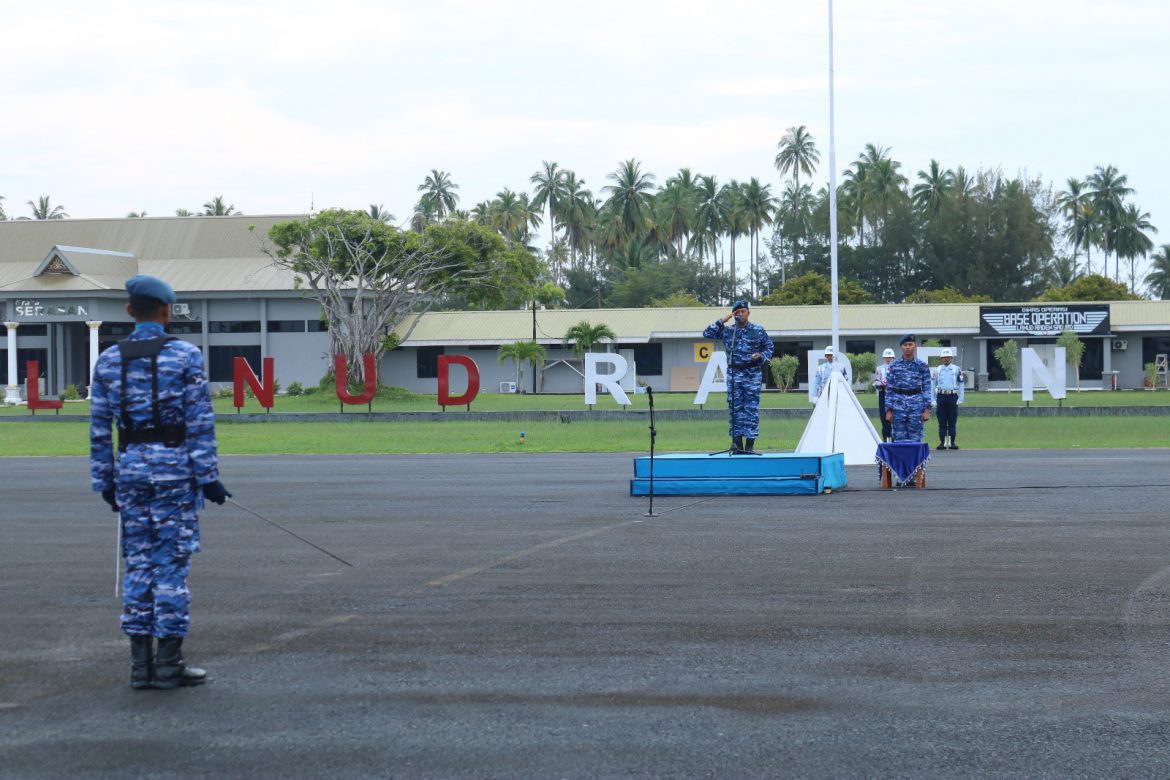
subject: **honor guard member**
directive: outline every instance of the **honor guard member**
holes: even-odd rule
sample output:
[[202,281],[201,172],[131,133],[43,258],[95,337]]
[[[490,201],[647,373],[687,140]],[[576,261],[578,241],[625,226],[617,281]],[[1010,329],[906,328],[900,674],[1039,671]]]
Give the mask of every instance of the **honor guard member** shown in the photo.
[[944,348],[941,354],[942,365],[938,368],[933,385],[934,404],[938,420],[939,438],[938,450],[947,449],[958,450],[956,434],[958,407],[964,400],[964,377],[959,366],[953,363],[953,351],[949,348]]
[[[186,583],[192,554],[201,550],[197,516],[205,498],[221,505],[230,494],[219,480],[213,410],[201,352],[196,346],[164,333],[176,298],[171,286],[154,276],[138,275],[125,282],[129,298],[127,310],[137,323],[129,337],[104,351],[95,363],[91,395],[91,486],[120,516],[122,554],[126,560],[121,630],[131,638],[131,687],[165,689],[202,684],[206,672],[185,665],[180,648],[188,631],[190,594]],[[113,450],[112,429],[118,428],[117,455]],[[157,656],[152,645],[157,637]]]
[[881,425],[883,442],[890,442],[892,425],[886,416],[886,397],[889,367],[895,357],[894,349],[886,348],[882,355],[883,362],[878,365],[874,375],[873,386],[877,393],[878,401],[878,414]]
[[841,373],[847,384],[851,384],[851,370],[848,363],[839,363],[835,362],[834,348],[830,345],[824,349],[825,362],[821,363],[818,367],[813,380],[813,396],[817,399],[828,385],[830,375],[835,369]]
[[930,370],[926,363],[916,358],[916,337],[908,333],[899,341],[902,355],[890,364],[887,375],[886,419],[892,423],[892,437],[895,442],[905,441],[920,442],[923,437],[923,423],[929,420],[932,395],[932,382]]
[[[729,433],[733,442],[733,451],[755,452],[754,445],[759,433],[759,405],[762,382],[762,366],[773,356],[774,344],[763,327],[749,322],[750,308],[746,300],[740,299],[733,304],[732,313],[708,326],[703,333],[704,338],[720,339],[723,343],[728,362],[727,389],[729,416]],[[733,327],[726,327],[726,323],[733,318],[737,321]]]

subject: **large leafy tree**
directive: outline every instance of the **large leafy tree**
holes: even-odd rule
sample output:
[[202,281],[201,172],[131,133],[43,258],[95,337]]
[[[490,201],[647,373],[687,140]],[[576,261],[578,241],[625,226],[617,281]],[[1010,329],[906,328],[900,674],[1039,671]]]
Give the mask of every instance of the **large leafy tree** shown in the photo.
[[1126,285],[1100,275],[1093,274],[1081,276],[1069,286],[1049,288],[1035,300],[1043,302],[1101,301],[1128,300],[1137,300],[1138,296],[1131,294]]
[[49,196],[40,196],[35,203],[29,200],[26,204],[32,208],[33,219],[38,220],[56,220],[69,218],[62,205],[55,206],[51,205]]
[[536,261],[527,251],[511,246],[491,230],[467,221],[453,221],[429,227],[423,234],[400,231],[362,211],[330,209],[309,218],[279,223],[270,229],[265,250],[276,266],[293,271],[298,282],[322,307],[329,325],[332,354],[345,354],[350,376],[363,377],[362,354],[373,353],[378,360],[391,343],[387,335],[406,322],[405,338],[409,336],[421,316],[445,296],[460,295],[473,305],[488,309],[513,302],[514,290],[529,288],[536,276]]
[[1151,294],[1162,300],[1170,300],[1170,244],[1164,244],[1151,256],[1151,269],[1144,280]]
[[[816,272],[810,272],[801,276],[790,278],[786,284],[770,293],[760,301],[766,305],[826,305],[831,303],[831,280]],[[868,291],[854,280],[838,277],[838,300],[841,305],[874,303],[873,297]]]

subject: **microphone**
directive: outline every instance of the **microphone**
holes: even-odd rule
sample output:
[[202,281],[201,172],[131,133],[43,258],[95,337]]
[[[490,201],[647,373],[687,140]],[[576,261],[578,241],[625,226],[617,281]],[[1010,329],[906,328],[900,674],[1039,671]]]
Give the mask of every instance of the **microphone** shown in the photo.
[[652,387],[648,385],[646,387],[646,392],[649,397],[652,398],[653,393],[652,392]]

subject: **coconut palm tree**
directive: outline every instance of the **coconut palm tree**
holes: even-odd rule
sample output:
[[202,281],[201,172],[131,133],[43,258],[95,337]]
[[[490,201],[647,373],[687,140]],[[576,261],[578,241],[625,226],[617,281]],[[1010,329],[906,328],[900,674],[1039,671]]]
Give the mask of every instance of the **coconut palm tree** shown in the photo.
[[917,171],[917,177],[920,183],[913,186],[911,197],[913,203],[920,213],[932,216],[937,215],[944,202],[954,188],[955,174],[949,170],[943,170],[937,160],[931,159],[928,171]]
[[230,205],[226,204],[222,196],[220,195],[203,204],[203,212],[202,216],[223,216],[238,215],[241,213],[235,209],[234,204]]
[[[542,167],[530,177],[530,182],[535,185],[531,202],[532,207],[538,210],[547,209],[548,218],[550,226],[550,254],[556,242],[557,223],[556,219],[563,206],[565,195],[565,177],[566,171],[558,170],[558,164],[554,162],[542,161]],[[559,278],[559,269],[553,269],[554,277]]]
[[722,223],[729,239],[729,258],[730,294],[733,299],[738,295],[740,289],[736,264],[736,240],[747,232],[747,226],[742,194],[742,186],[738,181],[733,180],[721,188],[720,192]]
[[450,175],[446,172],[432,169],[421,184],[417,187],[417,191],[424,193],[419,200],[433,203],[433,210],[437,220],[440,221],[455,209],[460,197],[453,191],[458,189],[459,185],[452,182]]
[[523,192],[518,195],[520,204],[525,216],[516,240],[527,247],[529,238],[531,234],[531,230],[539,228],[542,223],[543,219],[541,215],[541,210],[532,203],[527,192]]
[[623,234],[627,237],[642,237],[647,233],[650,225],[651,203],[650,193],[653,186],[654,174],[641,172],[640,164],[632,158],[621,163],[618,169],[606,177],[616,183],[602,187],[603,191],[611,194],[605,204],[606,208],[613,211],[618,217]]
[[[1119,173],[1111,164],[1105,167],[1097,166],[1093,174],[1087,177],[1088,194],[1092,201],[1100,222],[1105,254],[1104,275],[1107,275],[1107,262],[1109,253],[1116,251],[1116,243],[1124,209],[1123,199],[1135,191],[1127,185],[1128,177]],[[1116,257],[1115,280],[1120,282],[1120,257]]]
[[1162,300],[1170,300],[1170,244],[1163,244],[1158,251],[1151,256],[1151,270],[1146,276],[1144,280],[1151,294]]
[[1124,258],[1129,260],[1130,274],[1130,292],[1136,294],[1136,258],[1148,254],[1153,248],[1153,242],[1145,233],[1148,231],[1156,234],[1157,230],[1149,221],[1149,214],[1141,211],[1135,204],[1128,204],[1124,209],[1119,220],[1115,242],[1115,250],[1119,259]]
[[[563,339],[564,346],[570,349],[578,359],[583,359],[585,354],[592,351],[594,347],[605,339],[612,343],[617,337],[609,326],[604,324],[592,325],[587,320],[583,320],[568,329]],[[582,376],[583,386],[584,390],[584,376]]]
[[127,218],[142,218],[147,216],[147,212],[145,210],[140,212],[130,212],[127,214]]
[[523,365],[524,361],[530,361],[533,367],[534,377],[538,371],[537,362],[543,363],[546,353],[545,348],[534,340],[529,341],[518,341],[502,344],[498,350],[498,362],[502,366],[507,359],[514,359],[517,372],[516,388],[524,388],[523,380],[524,376]]
[[4,196],[0,196],[0,221],[6,220],[7,216],[4,210],[2,202],[5,198]]
[[574,270],[578,268],[578,253],[586,248],[590,231],[596,220],[596,209],[592,193],[584,187],[585,181],[577,178],[574,172],[566,170],[563,181],[563,193],[562,208],[560,216],[571,252],[571,264]]
[[[816,148],[814,139],[805,125],[790,127],[778,143],[778,151],[774,163],[778,171],[783,175],[791,171],[795,186],[794,191],[798,195],[802,192],[799,181],[801,172],[811,177],[820,161],[820,154]],[[803,210],[803,202],[794,202],[792,214],[795,222],[799,224],[797,212]],[[796,261],[799,250],[799,239],[804,239],[804,234],[799,232],[793,251],[793,260]]]
[[694,229],[696,207],[694,197],[681,181],[673,180],[655,196],[656,222],[664,242],[671,246],[677,256],[682,257],[684,253],[684,242]]
[[753,299],[756,293],[756,281],[760,274],[757,265],[759,253],[758,236],[764,226],[772,224],[777,202],[771,191],[771,185],[762,185],[757,177],[752,177],[742,190],[742,196],[745,224],[749,234],[749,247],[751,251],[750,273],[751,271],[750,288]]
[[374,220],[387,224],[393,224],[396,220],[395,216],[387,210],[380,204],[370,204],[367,213]]
[[436,223],[439,219],[438,214],[438,206],[433,200],[424,195],[416,205],[412,214],[410,221],[410,227],[414,232],[422,233],[428,225]]
[[695,200],[694,231],[700,258],[704,257],[710,251],[713,261],[717,261],[719,238],[723,231],[723,226],[719,208],[719,187],[715,176],[703,175],[698,177],[695,188]]
[[27,205],[31,207],[34,220],[56,220],[68,218],[69,216],[64,210],[64,206],[51,206],[49,196],[40,196],[35,204],[33,201],[28,201]]
[[175,216],[183,217],[187,217],[196,216],[188,209],[184,208],[180,208],[175,210]]

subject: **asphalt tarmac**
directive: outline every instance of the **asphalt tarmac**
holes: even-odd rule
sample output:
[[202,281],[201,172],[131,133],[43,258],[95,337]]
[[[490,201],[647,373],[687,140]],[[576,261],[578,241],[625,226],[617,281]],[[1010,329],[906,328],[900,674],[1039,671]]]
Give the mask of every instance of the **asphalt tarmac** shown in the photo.
[[85,459],[0,458],[0,778],[301,778],[1166,777],[1170,774],[1170,451],[959,451],[934,454],[926,489],[879,490],[876,467],[850,467],[848,489],[821,497],[656,498],[657,517],[644,517],[649,500],[627,496],[632,454],[224,458],[224,480],[240,503],[352,563],[349,567],[238,508],[208,506],[190,582],[194,597],[187,660],[210,671],[208,685],[176,691],[130,690],[128,644],[117,628],[114,516],[89,489]]

